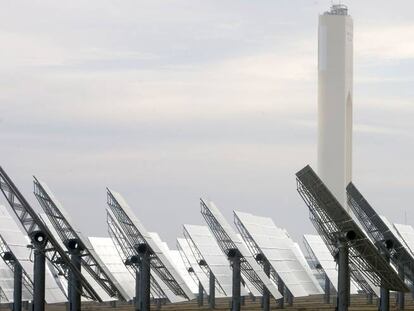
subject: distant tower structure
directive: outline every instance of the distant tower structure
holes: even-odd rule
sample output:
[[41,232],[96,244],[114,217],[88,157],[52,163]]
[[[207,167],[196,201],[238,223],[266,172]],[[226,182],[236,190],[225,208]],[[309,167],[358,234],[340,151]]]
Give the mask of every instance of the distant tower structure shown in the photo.
[[331,5],[331,10],[319,16],[318,43],[318,168],[319,175],[343,206],[349,210],[346,203],[346,187],[352,177],[352,119],[353,85],[353,22],[346,6],[341,4]]

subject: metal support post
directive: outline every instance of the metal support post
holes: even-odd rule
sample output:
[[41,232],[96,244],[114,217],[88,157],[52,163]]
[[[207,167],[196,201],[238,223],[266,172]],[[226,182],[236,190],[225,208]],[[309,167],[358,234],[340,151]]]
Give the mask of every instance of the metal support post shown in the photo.
[[31,234],[31,239],[34,246],[34,282],[33,305],[33,311],[45,311],[45,247],[47,242],[46,235],[40,231],[36,231]]
[[330,285],[330,281],[327,275],[325,273],[325,281],[324,288],[325,292],[324,299],[325,303],[328,304],[330,303],[330,292],[331,290]]
[[[398,292],[397,300],[398,302],[398,310],[404,310],[405,304],[405,293],[403,292]],[[405,277],[404,271],[404,267],[403,266],[399,266],[398,269],[398,274],[403,281]]]
[[412,298],[414,301],[414,282],[411,286],[411,292]]
[[[389,305],[390,291],[382,286],[381,285],[380,292],[380,306],[379,310],[382,311],[389,311]],[[385,253],[381,254],[383,255],[387,262],[389,262],[389,254]]]
[[204,290],[202,285],[200,281],[199,280],[198,295],[198,306],[203,306],[204,295],[202,294],[204,294]]
[[70,304],[71,296],[71,282],[72,278],[71,276],[71,272],[69,269],[68,274],[68,280],[67,287],[68,285],[67,291],[68,289],[67,295],[68,301],[65,303],[66,311],[71,311],[71,302]]
[[21,311],[22,309],[22,268],[20,264],[14,256],[13,253],[7,251],[2,254],[2,257],[5,262],[9,262],[13,267],[14,274],[13,276],[14,282],[13,295],[13,299],[12,310],[15,311]]
[[[140,288],[140,274],[138,266],[135,270],[135,310],[138,311],[140,310],[141,299]],[[136,263],[139,264],[139,262]]]
[[139,254],[140,258],[140,295],[141,299],[140,300],[140,311],[150,311],[150,269],[151,251],[147,244],[139,244],[136,248]]
[[[263,311],[269,311],[270,309],[270,293],[268,289],[264,283],[263,286],[263,303],[262,305]],[[265,258],[263,260],[263,266],[265,274],[269,277],[270,277],[270,265],[269,261]]]
[[287,300],[288,305],[291,306],[293,305],[293,296],[291,292],[286,288],[286,292]]
[[[278,287],[278,291],[283,295],[284,295],[284,289],[285,287],[283,282],[279,275],[278,277],[277,283]],[[278,306],[281,309],[285,308],[284,307],[284,301],[285,297],[281,297],[281,298],[277,300]]]
[[339,240],[337,245],[338,249],[338,300],[337,311],[346,311],[348,310],[350,295],[349,288],[350,290],[350,283],[349,260],[349,252],[346,241]]
[[372,304],[373,302],[373,293],[368,293],[367,296],[367,302],[368,304]]
[[[69,299],[70,311],[80,311],[81,309],[81,280],[75,276],[77,275],[71,271],[70,272],[70,284],[68,284],[70,287],[70,294]],[[78,251],[74,251],[70,250],[71,258],[71,262],[80,272],[81,270],[81,253]]]
[[21,311],[22,309],[22,268],[20,264],[15,260],[14,263],[14,281],[13,302],[13,311]]
[[126,259],[125,263],[123,263],[127,266],[132,266],[134,267],[135,275],[135,296],[132,301],[134,305],[135,309],[135,311],[139,311],[140,309],[140,281],[139,264],[140,260],[138,256],[134,255]]
[[231,261],[232,267],[232,311],[240,311],[241,309],[241,269],[240,265],[241,261],[241,256],[240,252],[236,249],[229,249],[227,254],[230,261]]
[[209,293],[210,291],[209,300],[209,305],[211,309],[214,309],[215,307],[215,278],[214,274],[213,274],[210,269],[209,276]]
[[383,287],[381,287],[380,290],[380,311],[389,311],[389,290]]

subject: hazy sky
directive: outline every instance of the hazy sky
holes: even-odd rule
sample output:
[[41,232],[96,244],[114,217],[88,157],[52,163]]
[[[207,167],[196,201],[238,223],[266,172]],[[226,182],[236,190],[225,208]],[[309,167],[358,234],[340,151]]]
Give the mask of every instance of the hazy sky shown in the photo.
[[[0,136],[1,164],[33,204],[40,210],[32,193],[32,174],[46,182],[85,235],[107,235],[105,216],[107,186],[122,193],[137,215],[150,231],[157,231],[173,248],[184,223],[205,224],[200,214],[199,197],[204,196],[214,201],[231,222],[233,209],[272,217],[278,226],[286,228],[295,240],[302,240],[302,234],[313,232],[306,207],[296,192],[294,173],[309,163],[315,167],[316,159],[317,67],[317,16],[329,8],[331,1],[217,1],[171,1],[167,0],[129,1],[0,1]],[[379,211],[393,221],[403,223],[406,211],[408,223],[414,225],[414,212],[412,208],[414,141],[414,38],[413,1],[356,1],[346,1],[354,21],[354,153],[353,181]]]

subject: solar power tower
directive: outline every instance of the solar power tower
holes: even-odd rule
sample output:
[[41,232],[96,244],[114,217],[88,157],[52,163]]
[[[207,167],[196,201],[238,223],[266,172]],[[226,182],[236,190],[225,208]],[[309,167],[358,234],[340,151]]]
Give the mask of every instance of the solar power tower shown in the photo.
[[[98,256],[90,244],[88,239],[83,236],[80,231],[75,229],[71,218],[46,184],[34,177],[34,193],[37,199],[59,236],[59,237],[66,247],[71,256],[71,261],[79,270],[83,269],[87,271],[93,278],[105,291],[110,297],[115,297],[126,302],[128,295],[120,285]],[[81,296],[77,288],[80,288],[80,280],[72,276],[69,282],[69,288],[68,292],[71,297],[70,302],[70,306],[71,310],[80,310],[81,306]]]
[[[250,253],[246,246],[227,221],[213,202],[209,202],[200,198],[201,212],[211,231],[215,237],[221,249],[228,257],[232,265],[233,272],[232,301],[232,310],[236,311],[240,310],[240,285],[241,273],[243,273],[244,278],[250,282],[262,295],[269,291],[275,299],[279,299],[283,297],[278,290],[276,285],[263,270]],[[269,301],[264,301],[263,306],[264,310],[270,310]]]
[[83,295],[90,299],[100,301],[99,297],[94,290],[82,275],[79,269],[73,264],[68,256],[50,231],[24,197],[4,170],[0,166],[0,189],[5,197],[14,213],[29,237],[34,250],[34,268],[33,311],[43,311],[45,308],[45,286],[46,258],[57,270],[59,274],[64,275],[68,280],[68,271],[80,282],[81,286],[77,290],[82,292]]
[[183,225],[183,234],[191,250],[193,255],[196,259],[199,266],[208,278],[209,280],[209,303],[211,308],[215,308],[215,298],[230,296],[232,291],[232,279],[230,267],[214,237],[209,230],[207,226],[189,225]]
[[310,219],[332,254],[336,258],[338,265],[338,311],[348,310],[350,295],[350,270],[358,270],[376,286],[381,286],[389,290],[404,291],[408,290],[405,284],[385,259],[381,255],[376,247],[370,240],[359,226],[351,217],[312,169],[309,165],[296,173],[297,183],[297,190],[300,195],[308,207],[310,212]]
[[[322,294],[323,292],[317,281],[314,277],[309,267],[302,264],[301,259],[297,255],[295,243],[288,237],[285,231],[277,227],[273,222],[271,218],[255,216],[251,214],[234,211],[234,222],[236,226],[253,256],[260,265],[266,270],[270,270],[269,274],[271,278],[278,286],[279,292],[284,293],[286,288],[293,297],[302,297],[314,294]],[[279,302],[281,307],[283,307],[283,298]]]
[[[347,187],[348,203],[366,231],[380,251],[382,255],[387,261],[391,261],[397,268],[399,276],[402,280],[406,279],[413,283],[414,281],[414,258],[411,252],[406,248],[396,232],[394,230],[391,224],[380,216],[362,195],[352,182]],[[381,308],[387,309],[389,304],[389,291],[386,287],[381,287]],[[398,302],[400,310],[404,308],[404,291],[401,291],[398,296]]]
[[132,211],[120,194],[107,189],[107,204],[118,221],[128,240],[138,252],[140,256],[140,264],[139,268],[140,274],[140,283],[139,285],[141,293],[141,311],[145,311],[149,310],[150,304],[150,266],[160,278],[172,291],[175,295],[184,297],[186,299],[190,300],[195,298],[193,294],[167,257],[154,242],[148,232]]
[[204,272],[199,265],[197,260],[192,251],[190,246],[185,238],[177,238],[177,248],[179,251],[182,259],[189,273],[193,277],[194,281],[198,283],[198,305],[203,306],[204,292],[208,295],[210,295],[209,290],[209,278]]
[[[125,266],[133,276],[135,280],[135,305],[137,311],[140,307],[140,300],[141,296],[140,287],[139,267],[140,263],[139,254],[127,237],[118,221],[110,209],[106,209],[107,213],[107,217],[108,231],[118,253]],[[167,299],[172,302],[179,301],[169,288],[166,286],[156,274],[150,272],[150,293],[153,299]]]

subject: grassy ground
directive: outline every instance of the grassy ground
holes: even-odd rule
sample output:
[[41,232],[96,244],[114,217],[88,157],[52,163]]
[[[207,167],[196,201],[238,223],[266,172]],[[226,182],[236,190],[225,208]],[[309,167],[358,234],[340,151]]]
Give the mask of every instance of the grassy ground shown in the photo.
[[[323,296],[313,296],[298,298],[294,299],[293,305],[290,306],[285,303],[285,309],[291,311],[315,311],[319,310],[326,311],[334,311],[336,306],[332,303],[327,305],[323,301]],[[82,303],[82,309],[86,311],[109,311],[113,310],[122,311],[134,311],[134,306],[131,304],[118,302],[114,305],[110,303]],[[366,297],[363,295],[352,295],[351,302],[350,311],[378,311],[377,300],[374,298],[373,304],[368,304]],[[199,307],[196,301],[174,304],[165,304],[161,306],[161,310],[168,311],[189,311],[210,310],[206,300],[203,307]],[[242,307],[242,311],[251,311],[261,310],[260,299],[253,300],[246,297],[245,303]],[[216,310],[230,310],[230,299],[222,299],[216,299]],[[46,311],[67,311],[67,304],[51,304],[46,306]],[[414,301],[410,293],[406,295],[406,306],[405,310],[414,310]],[[395,295],[391,294],[390,305],[390,310],[397,310],[395,298]],[[11,310],[11,307],[7,304],[0,305],[0,311]],[[271,300],[271,309],[275,310],[279,309],[275,300]],[[157,310],[158,308],[156,304],[152,304],[150,310]],[[333,302],[336,297],[332,297]],[[27,310],[23,307],[23,311]]]

